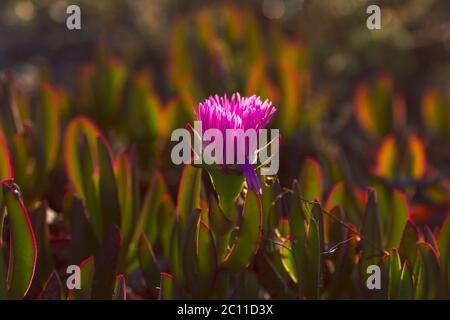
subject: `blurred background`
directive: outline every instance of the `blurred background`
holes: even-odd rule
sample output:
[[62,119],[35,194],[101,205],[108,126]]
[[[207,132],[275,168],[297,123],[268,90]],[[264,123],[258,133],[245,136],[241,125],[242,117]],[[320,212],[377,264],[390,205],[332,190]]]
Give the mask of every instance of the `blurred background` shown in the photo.
[[[447,122],[450,118],[448,89],[450,85],[450,2],[446,0],[264,0],[230,1],[130,0],[67,1],[63,0],[2,0],[0,4],[0,70],[14,79],[19,92],[32,100],[38,83],[43,79],[59,89],[63,100],[63,119],[79,114],[89,115],[107,135],[115,152],[136,143],[140,156],[142,181],[146,181],[155,168],[163,172],[171,189],[175,193],[181,169],[172,167],[168,157],[170,131],[192,120],[192,111],[200,101],[211,95],[239,91],[243,94],[258,94],[273,101],[280,110],[271,126],[280,128],[283,135],[280,178],[282,185],[289,186],[297,176],[305,155],[315,157],[325,170],[325,191],[341,180],[354,187],[363,188],[378,181],[406,192],[419,217],[438,221],[449,207],[450,148]],[[66,8],[70,3],[81,6],[81,30],[66,29]],[[368,30],[366,9],[371,3],[381,6],[381,30]],[[54,169],[55,186],[65,185],[64,177]],[[58,200],[53,200],[52,207],[60,207]]]

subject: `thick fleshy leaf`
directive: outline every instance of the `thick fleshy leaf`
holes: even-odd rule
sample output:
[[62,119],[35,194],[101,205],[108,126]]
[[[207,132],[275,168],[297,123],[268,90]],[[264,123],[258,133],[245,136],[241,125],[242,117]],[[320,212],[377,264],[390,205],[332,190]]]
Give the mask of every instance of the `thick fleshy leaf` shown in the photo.
[[399,299],[400,283],[401,276],[402,270],[402,266],[398,252],[395,248],[390,257],[389,280],[389,284],[388,295],[389,299]]
[[61,281],[57,272],[53,271],[45,284],[43,289],[39,295],[37,299],[40,300],[61,300],[63,296],[63,290]]
[[409,266],[414,266],[416,261],[417,251],[416,242],[420,239],[419,235],[419,231],[417,227],[412,220],[408,220],[403,232],[402,238],[400,243],[399,252],[401,259],[407,261]]
[[126,300],[126,286],[125,277],[121,274],[119,274],[116,278],[116,282],[113,296],[113,300]]
[[143,275],[145,281],[147,286],[147,290],[156,298],[156,288],[158,287],[160,280],[160,271],[158,266],[154,255],[153,250],[145,234],[142,234],[139,240],[138,253],[139,260]]
[[361,128],[375,138],[381,138],[388,134],[393,132],[395,128],[401,127],[405,121],[405,105],[403,97],[394,93],[393,82],[390,76],[384,75],[379,77],[373,85],[369,85],[365,83],[358,85],[355,93],[354,102],[356,118]]
[[166,215],[159,215],[162,204],[165,201],[171,202],[170,196],[167,192],[167,187],[163,177],[160,172],[155,172],[151,180],[150,185],[144,197],[137,226],[135,232],[135,237],[139,237],[141,229],[145,233],[150,243],[154,244],[160,232],[161,225],[164,225],[164,221],[168,218]]
[[160,281],[159,300],[171,300],[177,297],[176,296],[175,280],[173,276],[167,273],[161,271],[160,276]]
[[418,250],[418,266],[416,269],[416,276],[415,299],[432,300],[442,298],[443,288],[443,284],[441,280],[441,275],[439,263],[439,258],[434,248],[429,244],[425,242],[418,242],[417,246]]
[[172,265],[174,275],[178,280],[178,282],[188,288],[190,292],[196,291],[197,287],[196,285],[198,280],[198,260],[195,259],[197,252],[197,227],[201,212],[201,209],[195,209],[188,217],[187,223],[183,229],[180,225],[180,236],[181,244],[180,242],[181,253],[181,265],[175,265],[175,260]]
[[428,225],[425,225],[423,234],[424,236],[424,241],[431,245],[436,251],[436,252],[440,252],[439,251],[438,245],[436,237],[433,232]]
[[57,159],[60,142],[60,104],[61,104],[59,91],[47,83],[43,82],[41,84],[39,108],[36,113],[36,121],[38,128],[38,132],[41,133],[34,143],[38,144],[39,148],[43,153],[43,163],[46,171],[48,172],[54,165]]
[[121,237],[119,228],[115,225],[113,225],[106,234],[99,251],[95,256],[95,269],[92,282],[92,299],[110,300],[113,296],[118,267],[118,262],[121,243]]
[[398,169],[396,166],[398,165],[397,160],[397,155],[396,144],[395,140],[393,136],[389,136],[384,139],[378,151],[377,156],[375,172],[376,175],[387,178],[393,178],[396,174]]
[[394,248],[398,248],[400,244],[402,233],[405,227],[410,214],[410,209],[407,197],[400,191],[395,189],[393,190],[378,183],[375,187],[377,194],[379,210],[382,222],[383,236],[383,242],[386,251],[390,251]]
[[307,272],[301,275],[302,277],[300,281],[302,285],[302,279],[303,281],[303,294],[309,299],[318,299],[320,295],[321,282],[321,278],[323,269],[321,255],[321,246],[323,242],[321,242],[321,229],[320,222],[314,217],[312,217],[309,227],[308,233],[307,248],[306,247],[308,257]]
[[86,139],[92,161],[91,166],[95,167],[97,163],[97,137],[101,135],[100,131],[98,129],[93,123],[92,121],[85,117],[75,117],[68,125],[65,133],[64,144],[64,156],[66,171],[70,181],[74,187],[76,192],[81,196],[86,197],[86,193],[85,186],[82,161],[79,156],[79,144],[84,136]]
[[213,235],[208,225],[207,225],[201,220],[199,220],[197,228],[198,228],[197,235],[197,249],[198,269],[199,273],[204,281],[209,282],[210,287],[213,282],[213,278],[217,270],[217,253],[214,241]]
[[10,239],[11,243],[10,250],[10,256],[8,276],[9,292],[10,299],[20,299],[24,297],[30,287],[35,271],[37,255],[37,246],[34,232],[26,209],[21,196],[20,190],[16,184],[11,180],[1,181],[3,196],[3,200],[5,204],[10,223]]
[[311,201],[322,201],[323,185],[323,181],[321,169],[317,161],[311,158],[306,158],[299,178],[299,182],[300,194],[302,198]]
[[291,242],[289,237],[287,237],[280,246],[280,253],[281,259],[283,266],[287,272],[294,283],[298,283],[298,272],[294,254],[293,253],[291,246]]
[[103,137],[99,136],[97,142],[98,150],[99,172],[100,170],[99,187],[100,204],[101,216],[101,222],[99,233],[102,237],[106,236],[105,232],[108,232],[114,225],[118,226],[120,223],[121,210],[119,203],[119,199],[117,185],[113,167],[111,152],[107,143]]
[[201,178],[201,169],[196,168],[191,165],[185,165],[179,186],[177,200],[177,209],[176,207],[177,218],[181,226],[185,226],[187,219],[194,209],[200,208],[200,200]]
[[447,136],[450,131],[447,122],[450,117],[450,111],[445,101],[445,96],[439,94],[441,93],[434,89],[428,89],[425,93],[423,97],[422,104],[422,115],[427,128],[431,132],[439,134],[443,137]]
[[0,180],[5,179],[10,179],[14,178],[14,173],[12,164],[12,160],[9,152],[6,140],[1,130],[0,131]]
[[222,172],[217,169],[212,167],[208,167],[207,170],[211,178],[214,188],[217,193],[219,201],[219,205],[226,217],[232,221],[236,221],[237,216],[235,207],[237,199],[243,188],[245,179],[244,175],[227,174]]
[[364,208],[363,196],[363,192],[359,190],[353,190],[342,182],[340,182],[333,186],[328,196],[325,207],[325,210],[330,211],[336,206],[340,206],[352,224],[358,226],[361,224],[363,208]]
[[411,136],[409,139],[409,152],[411,159],[411,166],[409,170],[409,176],[415,179],[421,179],[425,175],[426,171],[427,162],[426,157],[425,147],[422,141],[419,137],[415,136]]
[[413,299],[414,295],[414,289],[412,276],[411,271],[407,263],[407,261],[405,261],[403,265],[402,270],[400,277],[400,282],[398,288],[398,293],[399,299],[408,300]]
[[258,195],[254,192],[247,192],[244,204],[238,235],[229,252],[224,260],[224,264],[232,270],[240,270],[248,266],[252,261],[252,259],[258,250],[261,236],[262,226],[262,206]]
[[437,238],[439,250],[441,261],[441,269],[443,273],[444,281],[446,285],[447,291],[448,292],[450,285],[450,213],[448,213],[445,219],[442,224],[439,232]]
[[99,242],[95,236],[93,227],[89,222],[87,216],[86,209],[82,201],[78,196],[68,192],[64,198],[64,216],[71,235],[71,239],[69,247],[70,256],[69,261],[70,264],[77,264],[81,261],[83,261],[94,254],[98,250]]
[[85,260],[79,265],[80,269],[80,279],[74,279],[74,281],[79,281],[80,285],[80,289],[73,289],[68,292],[67,300],[87,300],[91,299],[92,285],[93,278],[94,272],[94,257],[92,256]]
[[369,265],[378,265],[383,254],[382,227],[380,215],[376,197],[376,193],[373,189],[369,189],[367,194],[368,198],[366,208],[363,219],[361,233],[365,236],[361,241],[361,245],[360,272],[364,276]]
[[116,176],[119,200],[121,210],[120,219],[120,227],[123,238],[123,243],[121,255],[121,262],[125,263],[126,256],[130,250],[129,246],[133,236],[133,232],[138,218],[139,202],[137,167],[134,149],[130,153],[126,152],[120,154],[116,163]]

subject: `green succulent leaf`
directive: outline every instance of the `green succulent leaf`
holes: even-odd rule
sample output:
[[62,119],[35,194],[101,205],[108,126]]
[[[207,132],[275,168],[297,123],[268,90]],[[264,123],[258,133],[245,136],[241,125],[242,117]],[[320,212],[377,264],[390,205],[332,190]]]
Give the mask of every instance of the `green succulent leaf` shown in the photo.
[[37,256],[37,246],[34,231],[18,187],[10,180],[1,181],[3,195],[3,199],[6,209],[7,215],[9,216],[11,236],[10,238],[11,244],[8,277],[9,297],[12,299],[22,299],[28,291],[34,276]]
[[321,169],[317,161],[311,158],[306,158],[299,178],[299,182],[300,194],[302,198],[311,201],[315,201],[322,202],[323,185],[323,181]]
[[179,188],[178,192],[176,214],[177,212],[177,218],[181,226],[185,226],[190,215],[195,209],[200,208],[200,200],[201,178],[201,169],[196,168],[191,165],[186,165],[184,168],[181,180],[179,184]]
[[176,298],[176,289],[175,278],[170,274],[161,271],[160,276],[160,288],[158,300],[171,300],[175,298]]
[[417,248],[416,244],[419,239],[419,230],[415,224],[412,220],[408,220],[408,221],[403,231],[402,238],[400,244],[399,251],[400,257],[404,260],[406,260],[409,266],[414,266],[416,261],[417,252]]
[[439,250],[441,261],[441,269],[443,273],[443,278],[446,285],[447,291],[448,292],[450,288],[450,212],[446,217],[442,224],[437,238]]
[[245,180],[245,176],[229,173],[225,173],[211,166],[206,169],[210,176],[215,190],[218,196],[219,201],[219,205],[225,215],[228,219],[232,221],[236,221],[236,201],[243,189]]
[[102,244],[101,244],[99,252],[95,256],[94,260],[95,269],[92,282],[92,299],[110,300],[113,297],[117,273],[119,266],[119,257],[121,242],[121,238],[120,229],[115,225],[113,225],[106,234]]
[[247,192],[245,200],[237,237],[230,250],[224,260],[224,265],[233,270],[237,271],[247,267],[251,262],[253,257],[258,250],[261,237],[262,225],[262,208],[259,196],[254,192]]
[[418,253],[418,258],[416,270],[416,277],[415,298],[423,300],[433,300],[442,298],[443,288],[441,277],[441,272],[438,255],[434,248],[429,244],[423,241],[417,243]]

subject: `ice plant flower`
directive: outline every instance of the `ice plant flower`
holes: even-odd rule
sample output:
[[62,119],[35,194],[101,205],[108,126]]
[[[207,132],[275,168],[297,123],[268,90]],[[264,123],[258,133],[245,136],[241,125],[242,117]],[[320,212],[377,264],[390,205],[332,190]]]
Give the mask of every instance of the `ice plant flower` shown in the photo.
[[[269,100],[262,101],[261,98],[255,95],[248,97],[243,97],[238,93],[234,93],[229,99],[226,94],[222,97],[217,95],[211,96],[203,102],[199,103],[197,112],[195,112],[195,116],[196,120],[201,122],[203,133],[209,129],[217,129],[224,135],[243,130],[245,133],[248,130],[254,130],[258,136],[261,129],[264,129],[269,122],[276,111],[276,109]],[[248,189],[261,193],[261,186],[251,160],[253,156],[247,144],[244,144],[244,150],[238,150],[235,142],[232,147],[227,145],[227,139],[223,143],[223,156],[226,158],[227,149],[230,153],[230,148],[234,148],[234,157],[243,152],[245,157],[245,162],[237,166],[245,176]],[[224,164],[219,166],[224,169],[236,168],[236,165]]]

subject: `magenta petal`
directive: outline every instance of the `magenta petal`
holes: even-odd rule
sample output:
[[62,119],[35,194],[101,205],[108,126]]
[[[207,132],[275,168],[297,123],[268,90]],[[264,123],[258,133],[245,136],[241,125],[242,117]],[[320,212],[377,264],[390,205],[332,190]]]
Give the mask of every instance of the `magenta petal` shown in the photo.
[[251,164],[247,163],[246,163],[242,165],[242,167],[243,171],[246,178],[247,185],[249,190],[253,190],[257,192],[258,194],[262,194],[262,190],[260,182],[255,170]]

